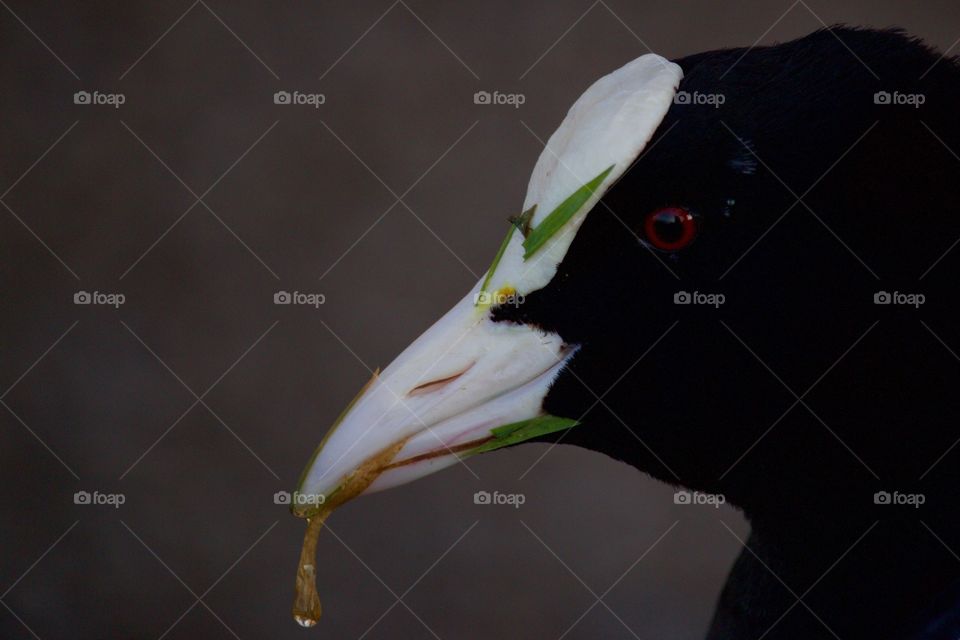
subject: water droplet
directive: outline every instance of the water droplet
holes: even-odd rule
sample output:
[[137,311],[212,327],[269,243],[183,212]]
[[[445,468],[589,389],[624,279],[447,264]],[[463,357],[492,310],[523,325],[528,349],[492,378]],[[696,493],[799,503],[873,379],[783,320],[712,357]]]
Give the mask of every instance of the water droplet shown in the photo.
[[294,620],[301,626],[305,628],[309,628],[315,626],[319,620],[305,616],[303,616],[298,614],[294,614]]

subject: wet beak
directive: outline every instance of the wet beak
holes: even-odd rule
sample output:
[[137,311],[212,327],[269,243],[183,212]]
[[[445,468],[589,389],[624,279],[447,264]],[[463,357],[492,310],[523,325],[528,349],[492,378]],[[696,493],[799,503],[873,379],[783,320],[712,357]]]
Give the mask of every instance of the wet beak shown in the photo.
[[[452,465],[481,446],[488,450],[497,428],[533,419],[543,414],[542,404],[551,384],[575,351],[558,336],[530,326],[493,322],[488,304],[477,304],[479,285],[406,349],[381,373],[375,374],[324,439],[303,474],[298,492],[302,496],[330,496],[362,468],[376,479],[363,491],[367,493],[406,483]],[[293,510],[301,515],[307,515],[315,501],[305,497]]]
[[305,468],[293,505],[294,514],[305,516],[320,512],[319,501],[326,505],[325,512],[359,494],[403,484],[455,463],[461,458],[573,426],[575,419],[543,415],[543,402],[551,385],[576,351],[559,336],[532,326],[493,321],[490,304],[520,304],[523,295],[548,286],[586,215],[643,150],[670,107],[682,75],[681,67],[650,53],[599,79],[576,101],[538,159],[529,182],[524,206],[481,283],[367,384],[328,433]]

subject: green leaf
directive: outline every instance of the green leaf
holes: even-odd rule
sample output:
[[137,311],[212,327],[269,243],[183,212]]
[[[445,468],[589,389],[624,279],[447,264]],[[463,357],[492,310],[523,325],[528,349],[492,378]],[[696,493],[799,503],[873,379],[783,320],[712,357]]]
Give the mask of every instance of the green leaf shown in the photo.
[[[487,272],[479,293],[482,294],[486,292],[494,273],[506,250],[513,235],[514,229],[520,230],[525,237],[530,233],[530,222],[536,210],[536,203],[532,207],[523,212],[518,216],[511,217],[508,219],[512,226],[497,252],[490,267]],[[479,297],[474,306],[479,306]]]
[[475,448],[465,452],[465,456],[480,454],[525,441],[535,437],[567,429],[580,423],[576,420],[549,415],[543,415],[535,418],[502,426],[491,430],[492,438]]
[[[497,252],[490,267],[487,272],[479,292],[481,295],[486,292],[494,273],[508,246],[516,227],[511,224],[510,228],[505,238]],[[475,307],[479,305],[481,296],[478,296],[477,300],[474,305]]]
[[530,233],[523,242],[525,252],[524,257],[525,261],[540,248],[577,213],[616,165],[612,165],[597,176],[579,188],[574,193],[561,203],[538,225]]

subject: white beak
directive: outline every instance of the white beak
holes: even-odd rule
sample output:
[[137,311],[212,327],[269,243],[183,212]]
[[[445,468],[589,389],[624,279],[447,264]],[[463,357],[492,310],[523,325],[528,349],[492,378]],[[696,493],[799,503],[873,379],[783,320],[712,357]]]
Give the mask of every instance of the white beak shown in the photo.
[[[599,79],[576,102],[560,127],[550,138],[535,167],[529,184],[524,210],[533,210],[528,237],[513,229],[484,280],[370,382],[325,437],[302,475],[298,493],[307,496],[329,496],[362,471],[368,481],[361,490],[368,492],[395,486],[444,468],[496,438],[498,428],[543,416],[543,401],[552,382],[574,354],[575,346],[565,344],[560,336],[530,326],[493,322],[490,304],[522,304],[524,295],[548,285],[587,214],[643,149],[669,109],[682,74],[678,66],[650,53]],[[317,510],[307,505],[294,503],[294,513],[305,516]]]
[[473,291],[411,345],[380,374],[375,377],[325,441],[302,479],[300,494],[328,495],[367,459],[397,443],[404,442],[368,491],[383,489],[407,482],[455,463],[458,455],[489,440],[493,428],[539,416],[542,404],[550,384],[573,352],[556,334],[547,334],[531,327],[493,322],[487,308],[476,304]]

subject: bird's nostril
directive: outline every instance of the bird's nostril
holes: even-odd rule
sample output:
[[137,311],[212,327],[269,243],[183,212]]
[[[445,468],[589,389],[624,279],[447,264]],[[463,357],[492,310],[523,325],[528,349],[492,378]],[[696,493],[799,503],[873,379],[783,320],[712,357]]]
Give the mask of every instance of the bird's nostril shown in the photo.
[[407,396],[415,396],[429,393],[440,390],[461,377],[475,364],[473,362],[462,370],[454,374],[419,385],[408,392]]

